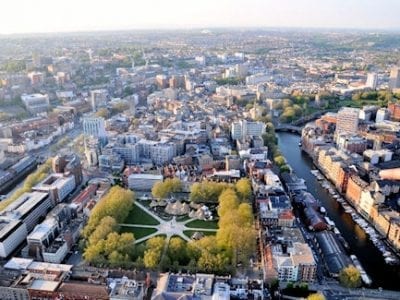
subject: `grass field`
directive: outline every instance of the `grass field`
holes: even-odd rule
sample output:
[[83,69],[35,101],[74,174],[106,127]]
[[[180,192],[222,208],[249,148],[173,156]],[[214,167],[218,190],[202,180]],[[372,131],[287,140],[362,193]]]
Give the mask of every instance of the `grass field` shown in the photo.
[[129,232],[134,234],[135,240],[137,240],[153,233],[157,231],[156,229],[150,228],[129,227],[122,226],[120,230],[121,233]]
[[157,225],[160,223],[159,222],[140,208],[134,204],[134,205],[124,223],[129,224],[134,224],[153,225]]
[[216,221],[207,221],[199,220],[195,220],[186,224],[186,227],[191,228],[197,228],[214,229],[218,229],[218,222]]

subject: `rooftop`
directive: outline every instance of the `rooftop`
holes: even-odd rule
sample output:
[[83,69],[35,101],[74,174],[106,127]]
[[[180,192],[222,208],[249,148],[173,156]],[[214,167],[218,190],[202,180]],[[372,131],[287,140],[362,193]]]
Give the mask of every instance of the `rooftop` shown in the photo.
[[8,209],[6,210],[7,214],[10,214],[15,216],[18,218],[25,215],[27,213],[36,205],[39,203],[49,195],[46,193],[34,191],[35,192],[26,193],[22,194],[19,198],[6,208]]
[[34,279],[29,289],[45,291],[55,291],[58,287],[60,283],[61,282],[55,281],[51,281],[39,279]]

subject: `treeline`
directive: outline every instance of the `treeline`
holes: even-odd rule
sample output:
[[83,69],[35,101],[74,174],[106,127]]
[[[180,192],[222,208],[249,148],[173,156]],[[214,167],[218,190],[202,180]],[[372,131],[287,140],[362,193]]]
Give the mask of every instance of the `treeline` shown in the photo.
[[133,206],[134,200],[134,192],[124,189],[118,186],[113,186],[105,196],[104,195],[93,209],[87,224],[83,230],[84,246],[85,249],[83,254],[85,261],[96,265],[101,264],[108,264],[114,266],[123,266],[131,262],[133,258],[135,249],[134,244],[135,240],[132,233],[118,233],[119,228],[118,224],[124,222]]
[[221,182],[205,181],[194,183],[191,188],[190,198],[189,196],[190,201],[197,203],[218,203],[221,193],[225,190],[229,188],[234,189],[238,192],[239,196],[242,201],[250,199],[251,193],[251,185],[248,179],[242,178],[234,184],[225,183]]
[[182,185],[181,181],[177,178],[167,178],[162,182],[158,182],[154,185],[152,189],[152,193],[153,197],[154,197],[161,200],[170,197],[172,193],[174,193],[182,191]]
[[51,169],[52,162],[52,158],[49,158],[45,163],[39,166],[37,170],[28,176],[25,180],[23,186],[19,188],[7,199],[1,202],[0,203],[0,211],[4,210],[5,208],[17,199],[23,194],[26,192],[30,192],[33,186],[34,186],[43,180],[47,177]]
[[290,171],[290,167],[287,165],[286,160],[279,149],[278,144],[277,146],[278,142],[276,135],[274,125],[271,123],[266,123],[266,133],[263,135],[264,145],[268,147],[268,151],[270,156],[273,160],[276,165],[278,166],[281,173],[288,172]]

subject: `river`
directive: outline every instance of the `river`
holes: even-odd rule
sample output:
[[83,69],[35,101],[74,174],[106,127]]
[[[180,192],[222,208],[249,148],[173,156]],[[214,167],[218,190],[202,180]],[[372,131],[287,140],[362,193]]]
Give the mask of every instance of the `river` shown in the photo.
[[299,146],[300,137],[295,134],[282,132],[277,134],[280,149],[288,162],[298,176],[305,179],[308,190],[315,198],[319,200],[326,209],[328,215],[334,222],[348,243],[352,251],[359,259],[364,268],[373,281],[373,287],[381,287],[387,289],[400,290],[400,267],[386,265],[381,253],[368,238],[361,227],[353,221],[350,215],[344,212],[343,208],[334,200],[326,190],[322,188],[320,184],[310,172],[314,167],[311,159],[306,153],[302,152]]

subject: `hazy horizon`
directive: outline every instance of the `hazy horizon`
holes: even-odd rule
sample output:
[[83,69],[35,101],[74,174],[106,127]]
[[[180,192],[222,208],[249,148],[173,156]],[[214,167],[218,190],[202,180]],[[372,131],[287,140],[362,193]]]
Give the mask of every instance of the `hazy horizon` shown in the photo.
[[398,15],[400,8],[400,1],[396,0],[280,0],[218,0],[187,1],[175,0],[164,1],[158,0],[149,0],[141,2],[124,0],[104,1],[89,0],[85,1],[71,0],[63,2],[44,0],[31,1],[27,0],[15,0],[2,5],[4,14],[0,20],[0,34],[16,34],[101,31],[136,30],[152,30],[163,29],[167,30],[213,28],[273,28],[304,29],[349,29],[372,30],[400,30],[400,19]]

